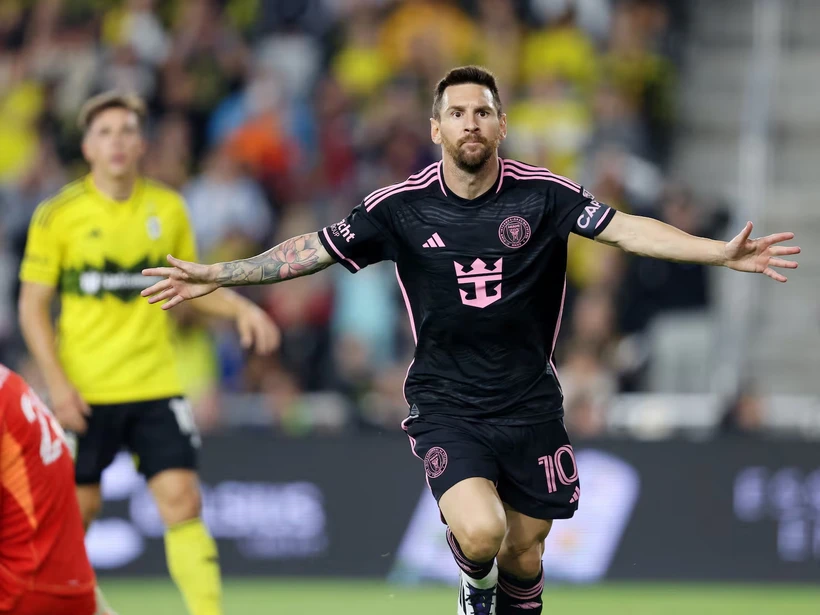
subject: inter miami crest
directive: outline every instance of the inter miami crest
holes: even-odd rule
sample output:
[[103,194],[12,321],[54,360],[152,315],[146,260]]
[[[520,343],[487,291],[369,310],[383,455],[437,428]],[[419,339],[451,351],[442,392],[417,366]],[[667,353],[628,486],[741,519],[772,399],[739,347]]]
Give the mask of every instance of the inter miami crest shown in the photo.
[[505,219],[501,224],[498,232],[499,238],[504,245],[510,248],[519,248],[526,244],[531,235],[531,230],[527,221],[523,218],[519,216],[512,216]]

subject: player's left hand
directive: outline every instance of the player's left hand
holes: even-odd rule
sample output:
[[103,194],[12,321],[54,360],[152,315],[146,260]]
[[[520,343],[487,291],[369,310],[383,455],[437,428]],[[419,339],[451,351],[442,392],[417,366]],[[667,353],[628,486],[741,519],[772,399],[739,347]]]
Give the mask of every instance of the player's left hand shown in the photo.
[[270,354],[279,346],[281,339],[281,334],[279,329],[266,313],[258,306],[249,301],[238,309],[236,317],[236,324],[240,337],[241,346],[245,349],[254,349],[257,354],[262,355]]
[[795,269],[799,266],[795,261],[777,258],[781,256],[800,254],[801,250],[798,246],[781,246],[775,245],[794,238],[794,233],[790,232],[778,233],[755,239],[749,239],[754,225],[748,221],[745,228],[732,240],[725,247],[725,266],[738,271],[761,273],[779,282],[786,282],[787,278],[771,267]]

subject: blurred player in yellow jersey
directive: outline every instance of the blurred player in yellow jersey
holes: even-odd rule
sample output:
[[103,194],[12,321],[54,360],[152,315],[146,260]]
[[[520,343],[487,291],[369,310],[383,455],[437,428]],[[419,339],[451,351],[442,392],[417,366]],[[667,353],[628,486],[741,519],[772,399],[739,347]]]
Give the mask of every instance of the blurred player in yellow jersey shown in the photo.
[[[45,376],[53,411],[63,427],[76,436],[76,490],[86,529],[101,509],[100,481],[102,472],[123,447],[135,453],[167,529],[165,541],[169,569],[192,615],[221,615],[221,585],[216,546],[200,518],[201,502],[196,472],[199,438],[175,365],[168,314],[140,300],[142,268],[161,264],[169,252],[195,260],[195,242],[182,197],[175,191],[140,176],[139,165],[146,148],[141,126],[146,111],[142,101],[129,95],[108,92],[86,102],[79,119],[84,134],[82,149],[91,173],[63,188],[59,194],[39,206],[30,224],[27,247],[21,268],[20,322],[28,346]],[[267,354],[278,345],[279,332],[261,309],[232,291],[224,291],[191,304],[203,313],[235,320],[245,346]],[[57,335],[51,320],[51,305],[58,288],[62,304]]]

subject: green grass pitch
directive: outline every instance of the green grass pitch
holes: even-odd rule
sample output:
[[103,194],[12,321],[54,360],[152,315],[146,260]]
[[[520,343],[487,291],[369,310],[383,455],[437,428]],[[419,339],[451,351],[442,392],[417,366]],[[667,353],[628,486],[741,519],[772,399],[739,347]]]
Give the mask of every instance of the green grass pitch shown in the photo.
[[[545,613],[566,613],[577,615],[820,615],[820,586],[649,584],[607,584],[594,586],[548,586],[545,592]],[[276,579],[226,580],[224,591],[225,615],[322,615],[326,613],[337,615],[456,615],[456,589],[432,586],[416,588],[397,587],[377,582],[326,580],[292,580]],[[102,578],[100,583],[111,605],[121,615],[185,615],[183,604],[172,584],[166,580],[120,580]]]

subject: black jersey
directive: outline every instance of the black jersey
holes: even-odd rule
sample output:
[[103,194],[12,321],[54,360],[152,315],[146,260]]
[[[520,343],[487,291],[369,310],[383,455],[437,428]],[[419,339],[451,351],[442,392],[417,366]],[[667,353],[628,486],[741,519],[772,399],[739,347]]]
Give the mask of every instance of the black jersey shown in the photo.
[[402,182],[370,193],[344,220],[323,229],[319,234],[324,247],[352,273],[381,260],[394,260],[399,287],[406,304],[417,348],[404,386],[407,404],[417,406],[420,415],[441,414],[507,424],[536,423],[562,415],[562,394],[552,357],[562,315],[566,285],[567,241],[570,231],[593,239],[612,219],[616,212],[572,181],[541,168],[501,158],[498,178],[490,190],[473,200],[462,199],[446,188],[440,161]]

